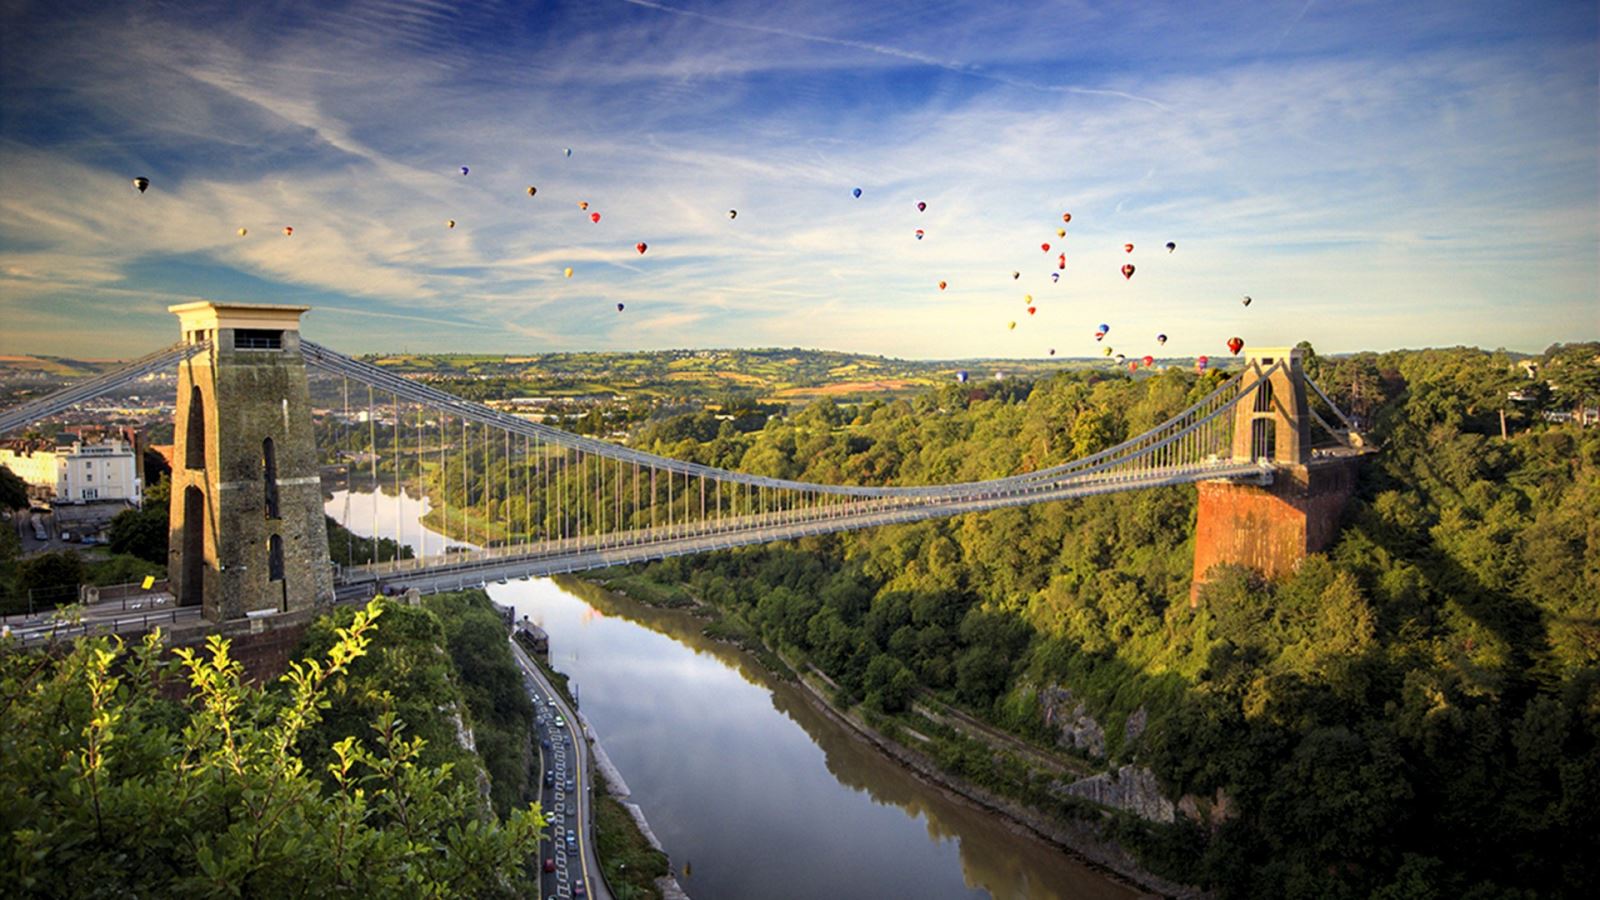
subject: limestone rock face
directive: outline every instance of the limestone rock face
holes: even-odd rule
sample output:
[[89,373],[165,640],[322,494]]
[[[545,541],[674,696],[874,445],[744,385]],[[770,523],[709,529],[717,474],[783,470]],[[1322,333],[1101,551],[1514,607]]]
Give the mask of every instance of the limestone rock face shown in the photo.
[[[1124,746],[1125,750],[1132,748],[1144,732],[1147,726],[1148,712],[1142,704],[1137,710],[1130,714],[1125,724],[1125,739]],[[1127,756],[1126,752],[1122,755]]]
[[1073,782],[1064,788],[1066,793],[1101,805],[1127,811],[1149,821],[1166,824],[1174,824],[1176,817],[1176,806],[1162,794],[1157,777],[1149,768],[1130,765],[1121,766],[1115,773],[1103,773]]
[[1040,702],[1045,723],[1058,731],[1057,741],[1059,745],[1083,751],[1096,758],[1104,758],[1106,754],[1105,736],[1103,728],[1087,711],[1086,704],[1076,699],[1070,689],[1057,686],[1050,686],[1040,690]]

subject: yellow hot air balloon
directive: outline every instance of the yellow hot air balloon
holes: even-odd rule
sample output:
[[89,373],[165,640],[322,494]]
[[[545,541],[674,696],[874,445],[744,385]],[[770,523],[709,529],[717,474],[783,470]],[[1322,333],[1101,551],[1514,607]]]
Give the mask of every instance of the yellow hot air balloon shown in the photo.
[[570,267],[564,268],[564,276],[570,279],[573,275],[574,270]]
[[1060,237],[1064,238],[1066,231],[1062,228],[1056,229],[1056,234]]
[[237,230],[237,234],[242,237],[247,234],[247,228],[241,227]]
[[454,219],[450,219],[446,221],[447,228],[453,229],[456,225],[456,221]]
[[1008,324],[1008,330],[1014,330],[1017,323],[1014,321],[1010,321]]

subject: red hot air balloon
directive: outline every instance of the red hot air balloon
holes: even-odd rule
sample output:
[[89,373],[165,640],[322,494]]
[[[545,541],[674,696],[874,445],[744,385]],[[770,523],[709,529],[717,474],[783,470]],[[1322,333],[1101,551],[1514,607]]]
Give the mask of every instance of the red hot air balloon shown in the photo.
[[1128,363],[1130,373],[1137,371],[1139,363],[1135,361]]
[[1058,257],[1058,269],[1064,270],[1065,264],[1064,251]]
[[924,238],[924,229],[915,229],[915,235],[916,239],[921,240]]
[[293,232],[293,228],[290,226],[286,226],[283,230],[284,236],[292,236]]
[[1063,223],[1069,223],[1072,219],[1072,213],[1062,213],[1062,219]]
[[591,221],[594,223],[598,223],[601,219],[601,213],[595,212],[590,214]]
[[1036,314],[1036,307],[1030,305],[1027,309],[1028,314],[1031,316]]
[[1145,355],[1142,360],[1143,363],[1146,368],[1152,367],[1154,361],[1153,356],[1149,355]]
[[1125,252],[1130,253],[1134,251],[1134,245],[1131,243],[1125,243],[1124,248]]
[[1240,338],[1236,336],[1231,338],[1227,341],[1227,345],[1233,355],[1237,355],[1244,345],[1244,341]]
[[635,249],[637,250],[640,255],[644,254],[648,248],[646,242],[640,242],[635,245]]
[[1131,264],[1126,264],[1121,267],[1121,271],[1125,278],[1126,279],[1131,279],[1135,271],[1135,267]]
[[946,289],[948,283],[942,280],[938,284],[938,286],[941,291]]
[[1050,249],[1050,243],[1042,243],[1041,246],[1042,251],[1047,253]]
[[1203,355],[1196,358],[1196,374],[1205,372],[1209,362],[1209,357],[1207,356]]

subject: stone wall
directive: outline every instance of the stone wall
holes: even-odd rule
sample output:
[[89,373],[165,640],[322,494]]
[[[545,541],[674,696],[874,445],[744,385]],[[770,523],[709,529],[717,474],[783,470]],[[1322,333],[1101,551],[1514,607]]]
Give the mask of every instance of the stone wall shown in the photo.
[[1252,568],[1269,578],[1279,578],[1294,572],[1307,554],[1327,550],[1337,535],[1339,520],[1354,489],[1356,459],[1333,458],[1316,461],[1306,466],[1289,466],[1278,469],[1270,486],[1217,481],[1200,482],[1191,600],[1195,604],[1212,568],[1220,564],[1238,564]]

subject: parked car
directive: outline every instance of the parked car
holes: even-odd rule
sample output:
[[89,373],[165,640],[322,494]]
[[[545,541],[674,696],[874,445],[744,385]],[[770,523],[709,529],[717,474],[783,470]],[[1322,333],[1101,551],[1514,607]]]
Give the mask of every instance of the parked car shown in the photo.
[[553,873],[556,869],[555,860],[552,858],[547,858],[543,864],[543,871],[547,873]]

